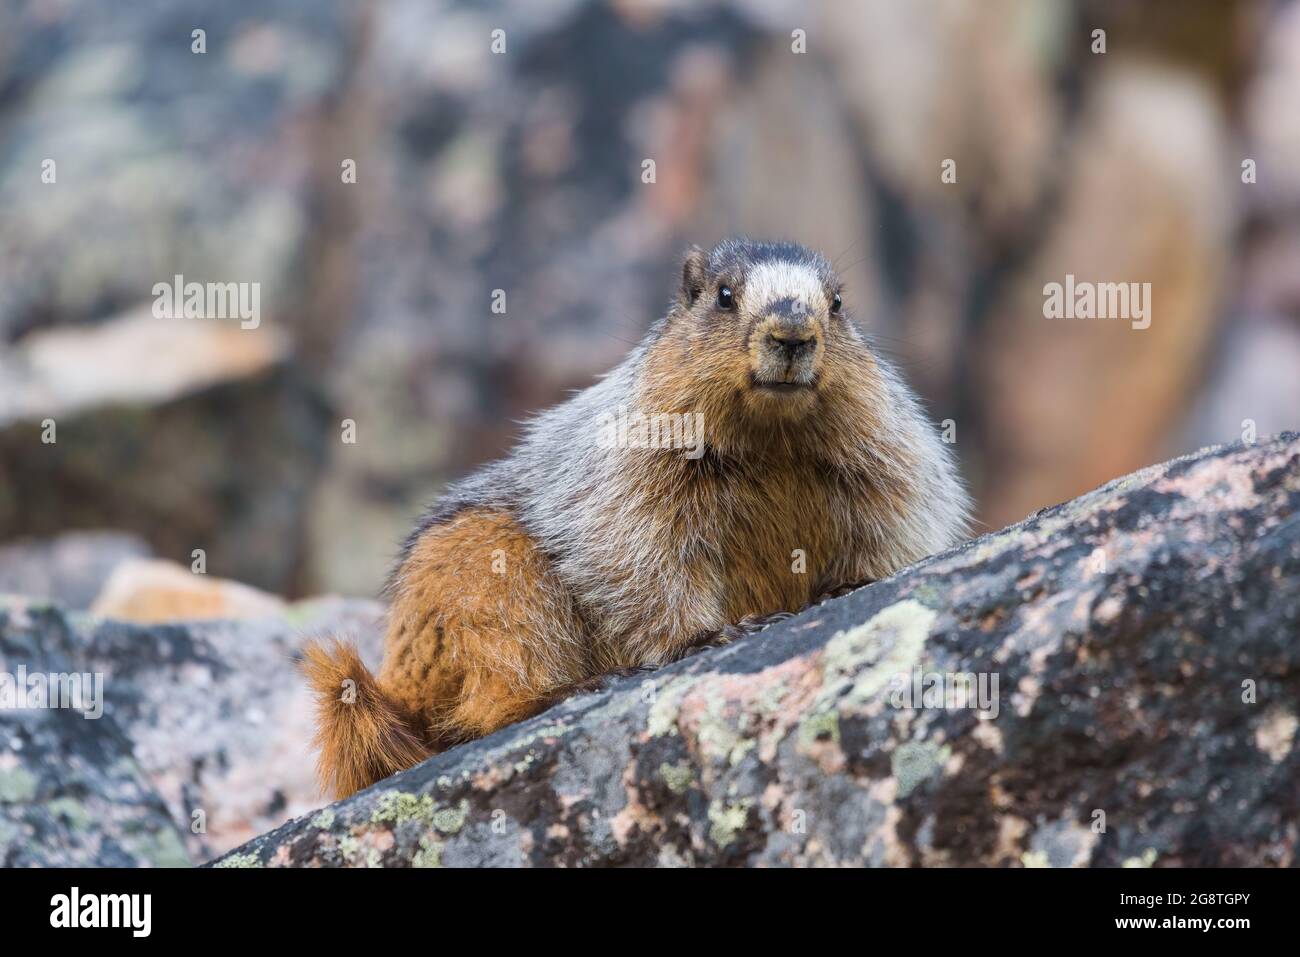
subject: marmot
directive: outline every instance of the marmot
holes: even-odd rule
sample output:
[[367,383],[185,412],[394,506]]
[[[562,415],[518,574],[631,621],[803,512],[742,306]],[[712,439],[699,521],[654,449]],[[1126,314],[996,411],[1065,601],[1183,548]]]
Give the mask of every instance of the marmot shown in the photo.
[[[322,785],[341,798],[444,749],[532,715],[576,686],[613,670],[664,664],[745,617],[799,609],[837,585],[881,578],[962,538],[970,504],[949,453],[897,372],[871,348],[850,319],[832,265],[800,245],[732,239],[707,252],[692,246],[683,263],[680,290],[666,313],[625,360],[602,380],[533,420],[515,451],[450,487],[408,537],[390,582],[391,609],[382,667],[376,679],[344,643],[308,648],[304,667],[318,698]],[[668,447],[688,438],[682,422],[703,424],[703,440],[690,449]],[[662,425],[649,439],[648,421]]]

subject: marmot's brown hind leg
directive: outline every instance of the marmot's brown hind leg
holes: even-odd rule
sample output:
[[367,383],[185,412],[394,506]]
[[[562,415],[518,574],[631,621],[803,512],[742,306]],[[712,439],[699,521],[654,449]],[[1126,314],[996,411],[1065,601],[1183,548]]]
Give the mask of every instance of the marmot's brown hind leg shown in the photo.
[[387,692],[423,718],[431,747],[438,751],[457,741],[480,737],[538,712],[553,700],[553,691],[587,677],[581,624],[569,594],[534,541],[508,513],[478,508],[424,532],[398,573],[380,681]]

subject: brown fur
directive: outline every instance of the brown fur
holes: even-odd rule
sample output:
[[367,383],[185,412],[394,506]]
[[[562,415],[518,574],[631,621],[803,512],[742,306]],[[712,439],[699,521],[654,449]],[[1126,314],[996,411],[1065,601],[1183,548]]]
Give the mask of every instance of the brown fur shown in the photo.
[[318,772],[325,790],[338,795],[346,795],[421,761],[428,754],[411,713],[397,703],[378,685],[353,648],[341,642],[331,644],[312,644],[305,651],[303,670],[317,697],[317,731],[315,743],[319,749]]
[[[316,643],[307,650],[307,674],[318,698],[319,775],[326,791],[344,797],[455,743],[484,735],[543,709],[559,690],[587,674],[571,600],[532,541],[507,514],[475,509],[422,536],[410,554],[392,602],[383,663],[378,679],[372,677],[351,647],[336,642],[331,648]],[[355,679],[359,693],[351,705],[337,700],[343,678]]]
[[[605,381],[541,417],[514,455],[454,488],[411,538],[395,576],[383,666],[376,680],[346,647],[310,649],[307,670],[320,700],[321,780],[340,797],[456,742],[478,737],[533,714],[601,673],[664,664],[707,642],[744,633],[736,624],[799,609],[836,586],[887,576],[903,565],[955,542],[963,527],[967,500],[947,455],[906,388],[832,304],[839,287],[826,262],[796,247],[743,243],[688,255],[677,301],[639,349]],[[586,429],[612,405],[660,413],[701,413],[707,423],[707,450],[697,459],[664,448],[594,452]],[[361,690],[352,706],[337,701],[339,683],[349,677]],[[716,298],[723,284],[736,291],[734,307],[722,309]]]

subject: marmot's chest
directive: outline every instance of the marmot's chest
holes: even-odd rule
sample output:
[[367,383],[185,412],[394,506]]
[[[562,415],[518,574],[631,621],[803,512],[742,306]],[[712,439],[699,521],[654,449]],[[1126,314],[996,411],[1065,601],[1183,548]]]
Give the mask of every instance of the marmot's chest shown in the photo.
[[734,474],[717,491],[716,551],[724,614],[732,622],[746,615],[798,610],[824,590],[828,572],[852,545],[853,511],[845,493],[810,464],[756,475]]

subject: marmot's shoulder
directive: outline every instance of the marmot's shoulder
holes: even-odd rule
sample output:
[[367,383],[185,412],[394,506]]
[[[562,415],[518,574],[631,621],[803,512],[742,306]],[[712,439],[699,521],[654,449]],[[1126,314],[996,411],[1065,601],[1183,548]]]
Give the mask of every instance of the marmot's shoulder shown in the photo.
[[389,581],[389,588],[421,538],[430,530],[443,526],[470,510],[480,509],[507,512],[522,526],[528,527],[551,502],[557,511],[575,501],[568,491],[576,484],[591,480],[597,469],[604,480],[616,475],[594,440],[601,415],[633,407],[642,347],[638,347],[621,364],[594,384],[524,422],[520,442],[502,458],[483,465],[469,475],[449,485],[432,505],[424,510],[403,543]]
[[484,466],[462,479],[449,485],[437,499],[423,511],[402,544],[385,588],[386,593],[391,593],[398,576],[422,537],[432,529],[448,524],[467,511],[480,508],[513,511],[517,496],[517,484],[510,459],[503,459]]

